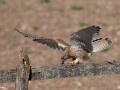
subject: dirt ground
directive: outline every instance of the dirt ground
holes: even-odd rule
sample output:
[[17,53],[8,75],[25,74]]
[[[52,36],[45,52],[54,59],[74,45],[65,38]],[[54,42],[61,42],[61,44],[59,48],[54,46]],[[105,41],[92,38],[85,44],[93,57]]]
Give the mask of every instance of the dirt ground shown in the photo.
[[[11,69],[16,67],[18,63],[17,58],[18,53],[21,48],[24,48],[29,54],[29,55],[31,62],[31,67],[46,66],[55,65],[60,63],[61,62],[60,57],[62,52],[60,52],[56,50],[50,49],[49,47],[36,43],[32,42],[32,41],[21,36],[21,35],[14,31],[15,28],[20,28],[23,30],[22,31],[41,36],[53,38],[60,38],[65,39],[68,43],[69,41],[70,35],[74,32],[85,27],[92,25],[100,25],[102,29],[101,32],[101,36],[105,37],[109,37],[114,42],[110,49],[107,50],[102,52],[95,53],[91,58],[94,62],[103,62],[107,60],[120,60],[120,49],[119,51],[120,43],[120,0],[0,0],[0,70],[2,70]],[[81,77],[73,78],[55,79],[36,81],[30,81],[29,86],[29,90],[120,90],[120,76],[118,75],[109,75],[107,76]],[[15,87],[14,83],[4,83],[0,84],[0,90],[13,90],[16,88]]]

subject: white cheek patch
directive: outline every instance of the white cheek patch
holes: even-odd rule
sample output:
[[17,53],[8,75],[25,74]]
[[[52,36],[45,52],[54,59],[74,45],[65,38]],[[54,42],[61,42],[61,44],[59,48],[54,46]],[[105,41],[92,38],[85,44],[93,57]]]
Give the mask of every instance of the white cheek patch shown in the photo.
[[63,48],[67,47],[66,46],[62,44],[58,43],[59,46]]

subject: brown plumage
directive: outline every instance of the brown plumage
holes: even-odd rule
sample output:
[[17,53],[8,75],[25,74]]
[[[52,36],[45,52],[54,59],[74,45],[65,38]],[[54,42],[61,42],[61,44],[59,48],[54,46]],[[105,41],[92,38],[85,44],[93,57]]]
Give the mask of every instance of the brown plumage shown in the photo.
[[76,64],[82,60],[85,58],[83,57],[88,57],[92,54],[91,53],[97,52],[109,47],[111,45],[112,41],[108,38],[102,39],[103,38],[99,37],[99,33],[101,28],[99,26],[95,26],[93,25],[73,33],[74,34],[71,34],[70,40],[71,44],[69,44],[63,40],[61,39],[52,39],[41,37],[37,37],[39,36],[24,33],[16,29],[16,31],[17,31],[23,35],[25,37],[32,38],[32,40],[42,44],[44,44],[50,47],[50,48],[59,49],[57,50],[62,50],[64,53],[62,57],[61,56],[62,62],[63,65],[64,63],[64,61],[70,58],[74,59],[73,60],[73,61],[69,63],[74,64]]

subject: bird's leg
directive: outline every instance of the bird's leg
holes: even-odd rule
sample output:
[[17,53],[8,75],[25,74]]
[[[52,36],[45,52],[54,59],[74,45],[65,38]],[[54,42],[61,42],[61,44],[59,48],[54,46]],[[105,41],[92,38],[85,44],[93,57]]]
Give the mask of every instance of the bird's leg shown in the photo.
[[82,61],[78,58],[74,59],[76,60],[72,59],[74,60],[70,62],[67,64],[74,65],[82,62],[79,61]]
[[61,64],[64,64],[65,60],[70,59],[68,58],[72,58],[66,55],[65,55],[60,59],[62,60]]
[[62,61],[61,64],[65,64],[64,63],[66,59],[61,58]]

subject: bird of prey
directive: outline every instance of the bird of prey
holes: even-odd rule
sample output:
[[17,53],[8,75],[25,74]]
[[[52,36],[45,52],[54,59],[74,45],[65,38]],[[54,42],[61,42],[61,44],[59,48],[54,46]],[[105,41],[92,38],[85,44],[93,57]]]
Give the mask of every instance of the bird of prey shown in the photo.
[[87,27],[77,31],[72,34],[71,33],[70,40],[70,44],[61,39],[53,39],[42,37],[41,37],[34,35],[29,34],[22,32],[17,29],[14,29],[25,37],[30,38],[34,41],[48,46],[51,48],[61,50],[64,52],[61,58],[61,64],[64,64],[65,60],[69,59],[70,58],[74,61],[68,62],[72,65],[77,64],[84,60],[86,56],[87,57],[88,57],[95,52],[97,52],[105,49],[109,47],[112,43],[112,41],[108,38],[104,38],[104,39],[100,37],[99,36],[100,28],[101,30],[100,26],[97,26],[94,25]]

